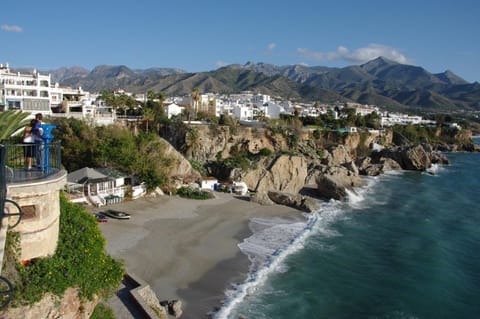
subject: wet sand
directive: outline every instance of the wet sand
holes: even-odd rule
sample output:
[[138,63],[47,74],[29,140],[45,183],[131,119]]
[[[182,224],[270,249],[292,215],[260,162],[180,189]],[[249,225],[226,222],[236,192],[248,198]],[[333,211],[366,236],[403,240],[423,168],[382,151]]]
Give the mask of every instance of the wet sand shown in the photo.
[[262,206],[231,194],[215,193],[217,198],[209,200],[192,200],[166,196],[140,199],[109,206],[109,208],[121,210],[131,214],[131,220],[110,220],[99,225],[107,242],[107,250],[109,254],[124,261],[127,271],[135,274],[150,284],[160,300],[171,299],[182,299],[184,313],[183,318],[206,318],[206,313],[219,306],[225,291],[231,284],[243,282],[248,271],[249,259],[241,253],[237,245],[250,234],[248,223],[252,217],[281,216],[301,219],[301,213],[294,209],[282,206]]

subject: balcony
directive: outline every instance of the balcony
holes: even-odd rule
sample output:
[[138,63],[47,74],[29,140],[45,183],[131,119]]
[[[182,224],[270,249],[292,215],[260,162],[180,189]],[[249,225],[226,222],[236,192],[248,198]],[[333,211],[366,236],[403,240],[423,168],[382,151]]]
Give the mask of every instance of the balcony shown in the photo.
[[[13,144],[5,143],[5,179],[7,184],[20,183],[44,179],[55,175],[61,171],[61,141],[53,141],[50,143],[42,146],[34,144]],[[32,152],[31,166],[33,168],[27,171],[26,156],[27,152]],[[41,159],[45,159],[42,166]]]
[[2,222],[0,241],[0,248],[3,247],[1,241],[8,229],[5,225],[16,225],[15,229],[20,235],[20,252],[19,260],[28,260],[39,257],[44,257],[54,254],[57,246],[59,227],[60,206],[59,193],[66,183],[66,171],[61,170],[60,141],[56,141],[39,147],[34,151],[42,151],[44,158],[38,162],[33,154],[32,167],[43,161],[43,167],[25,171],[25,144],[6,144],[0,145],[0,208],[0,218]]

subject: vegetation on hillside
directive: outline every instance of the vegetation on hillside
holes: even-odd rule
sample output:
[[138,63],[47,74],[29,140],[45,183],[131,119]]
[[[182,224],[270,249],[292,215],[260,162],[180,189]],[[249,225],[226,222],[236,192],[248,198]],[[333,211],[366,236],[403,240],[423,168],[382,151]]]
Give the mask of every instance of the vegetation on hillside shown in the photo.
[[137,177],[145,183],[149,189],[166,185],[168,173],[174,161],[164,155],[165,146],[157,134],[140,131],[136,135],[132,129],[116,125],[94,127],[83,121],[70,118],[58,118],[53,121],[58,126],[54,133],[56,138],[62,140],[62,163],[69,172],[85,167],[104,167],[117,169],[127,174]]
[[78,288],[82,298],[91,299],[94,295],[103,296],[108,296],[116,290],[124,275],[123,264],[105,253],[105,241],[99,229],[96,219],[83,208],[70,202],[61,195],[60,200],[60,224],[58,245],[54,255],[25,262],[22,264],[17,260],[20,253],[18,233],[8,232],[6,252],[4,260],[4,270],[14,282],[15,288],[15,297],[12,306],[19,306],[25,304],[31,304],[40,300],[45,293],[49,292],[61,296],[68,287]]
[[458,134],[462,132],[455,128],[443,127],[442,128],[436,127],[431,127],[415,125],[395,125],[392,129],[394,133],[404,140],[401,144],[405,142],[416,144],[423,143],[440,143],[455,144],[468,143],[472,141],[468,141],[462,140],[462,134]]

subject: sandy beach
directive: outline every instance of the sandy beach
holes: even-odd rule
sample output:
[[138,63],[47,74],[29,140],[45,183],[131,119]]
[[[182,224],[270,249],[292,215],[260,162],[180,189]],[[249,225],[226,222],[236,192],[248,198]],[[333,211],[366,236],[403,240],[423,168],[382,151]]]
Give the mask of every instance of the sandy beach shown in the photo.
[[111,219],[106,223],[101,223],[100,227],[107,242],[107,250],[109,254],[124,261],[127,272],[135,274],[150,284],[160,300],[171,299],[180,299],[183,304],[184,314],[181,318],[205,318],[207,313],[220,306],[220,302],[225,298],[224,293],[231,283],[243,282],[248,271],[249,261],[236,245],[251,234],[247,224],[252,217],[280,216],[294,219],[303,218],[299,211],[283,206],[262,206],[230,194],[216,193],[217,198],[205,201],[185,199],[174,196],[163,196],[152,198],[144,198],[109,206],[109,208],[121,210],[131,214],[131,220],[117,220]]

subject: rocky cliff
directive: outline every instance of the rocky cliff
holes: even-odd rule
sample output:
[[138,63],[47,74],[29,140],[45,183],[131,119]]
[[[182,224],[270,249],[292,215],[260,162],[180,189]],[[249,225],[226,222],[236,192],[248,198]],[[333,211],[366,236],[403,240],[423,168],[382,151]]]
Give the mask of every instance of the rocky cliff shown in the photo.
[[45,295],[42,300],[32,305],[6,309],[2,314],[2,318],[12,318],[33,319],[37,319],[41,318],[46,319],[55,319],[59,318],[66,319],[89,319],[99,299],[96,297],[91,301],[82,301],[78,293],[78,289],[68,288],[61,298],[49,293]]
[[[278,194],[298,194],[306,186],[316,189],[316,197],[342,199],[355,187],[362,185],[361,175],[377,175],[392,169],[425,170],[435,163],[448,164],[448,160],[438,151],[439,145],[401,143],[392,131],[369,131],[349,133],[342,133],[330,131],[321,132],[304,129],[271,129],[267,128],[207,126],[191,126],[185,133],[185,145],[183,152],[188,159],[194,160],[205,164],[211,174],[225,180],[236,181],[243,180],[248,186],[249,190],[256,193],[254,199],[267,205],[273,201],[300,202],[298,199]],[[469,139],[468,134],[463,137],[466,146]]]
[[201,177],[199,173],[194,169],[192,167],[189,161],[169,143],[163,139],[160,141],[163,145],[164,157],[172,159],[173,163],[169,166],[170,168],[168,174],[172,182],[179,184],[186,183],[197,180]]

